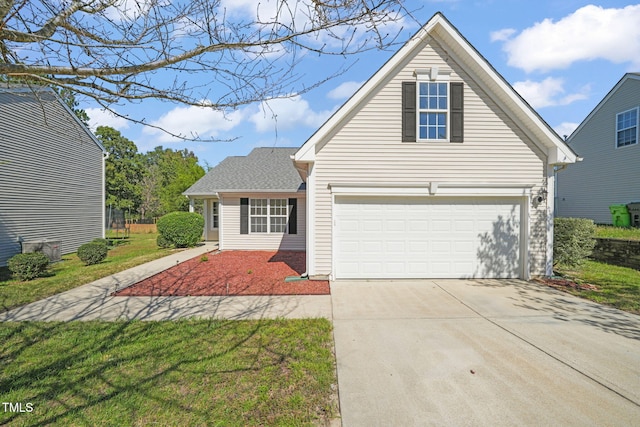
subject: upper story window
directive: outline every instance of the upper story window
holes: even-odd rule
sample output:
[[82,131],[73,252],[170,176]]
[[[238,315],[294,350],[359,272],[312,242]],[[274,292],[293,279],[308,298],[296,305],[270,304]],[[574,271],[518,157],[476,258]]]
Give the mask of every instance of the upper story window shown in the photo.
[[636,108],[616,114],[616,146],[620,147],[637,144],[638,138],[638,108]]
[[435,68],[414,70],[415,81],[402,81],[402,142],[409,142],[426,141],[462,143],[464,134],[464,83],[459,81],[451,81],[451,70]]
[[448,83],[428,82],[418,82],[418,113],[419,117],[418,124],[418,131],[419,139],[438,140],[448,140]]

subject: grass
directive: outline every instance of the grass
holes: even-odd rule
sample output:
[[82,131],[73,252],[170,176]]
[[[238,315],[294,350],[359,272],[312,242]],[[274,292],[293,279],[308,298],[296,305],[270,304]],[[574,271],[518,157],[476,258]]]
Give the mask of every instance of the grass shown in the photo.
[[157,234],[131,234],[129,239],[119,241],[119,245],[109,251],[108,256],[104,262],[86,267],[75,254],[65,255],[62,262],[52,264],[49,276],[29,281],[23,282],[12,279],[9,270],[5,267],[0,267],[0,311],[6,310],[32,302],[76,287],[127,269],[162,257],[171,253],[170,249],[159,249],[156,244]]
[[330,321],[324,319],[301,320],[133,322],[5,323],[0,328],[0,401],[32,406],[33,411],[21,413],[0,411],[0,425],[38,426],[43,425],[173,425],[177,426],[196,425],[226,426],[271,425],[299,426],[324,424],[337,411],[332,389],[336,383]]
[[569,268],[560,266],[557,270],[565,277],[580,283],[587,283],[595,285],[599,290],[582,290],[567,288],[566,291],[578,296],[600,303],[609,305],[631,313],[640,314],[640,271],[634,269],[593,261],[586,261],[580,268]]
[[595,237],[602,238],[608,238],[628,240],[640,240],[640,228],[628,228],[608,226],[596,226],[596,233]]

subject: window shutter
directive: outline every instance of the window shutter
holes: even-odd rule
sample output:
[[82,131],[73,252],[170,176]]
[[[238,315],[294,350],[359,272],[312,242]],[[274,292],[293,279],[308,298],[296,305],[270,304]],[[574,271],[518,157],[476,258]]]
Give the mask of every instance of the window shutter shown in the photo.
[[463,114],[463,100],[464,84],[460,82],[452,82],[450,85],[450,92],[451,96],[450,105],[450,121],[451,127],[450,132],[450,142],[454,142],[459,143],[463,142],[463,129],[464,125]]
[[249,198],[240,198],[240,234],[248,234],[249,226]]
[[289,198],[288,202],[289,206],[288,232],[288,234],[297,234],[297,198]]
[[416,81],[411,82],[402,82],[402,142],[416,142],[416,130],[417,126],[416,105]]

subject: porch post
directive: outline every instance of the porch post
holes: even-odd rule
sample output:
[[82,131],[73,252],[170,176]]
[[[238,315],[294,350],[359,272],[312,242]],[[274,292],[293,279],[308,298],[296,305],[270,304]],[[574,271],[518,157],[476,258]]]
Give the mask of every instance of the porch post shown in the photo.
[[194,200],[193,198],[189,198],[189,212],[194,212]]

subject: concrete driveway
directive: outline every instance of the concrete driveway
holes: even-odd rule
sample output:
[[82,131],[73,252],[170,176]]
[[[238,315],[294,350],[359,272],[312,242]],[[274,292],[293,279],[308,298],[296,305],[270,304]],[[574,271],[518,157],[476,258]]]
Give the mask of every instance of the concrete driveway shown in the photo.
[[588,302],[537,284],[514,280],[506,281],[423,280],[419,281],[338,281],[331,284],[340,402],[343,426],[420,426],[424,425],[471,426],[524,425],[627,426],[640,424],[640,317]]

